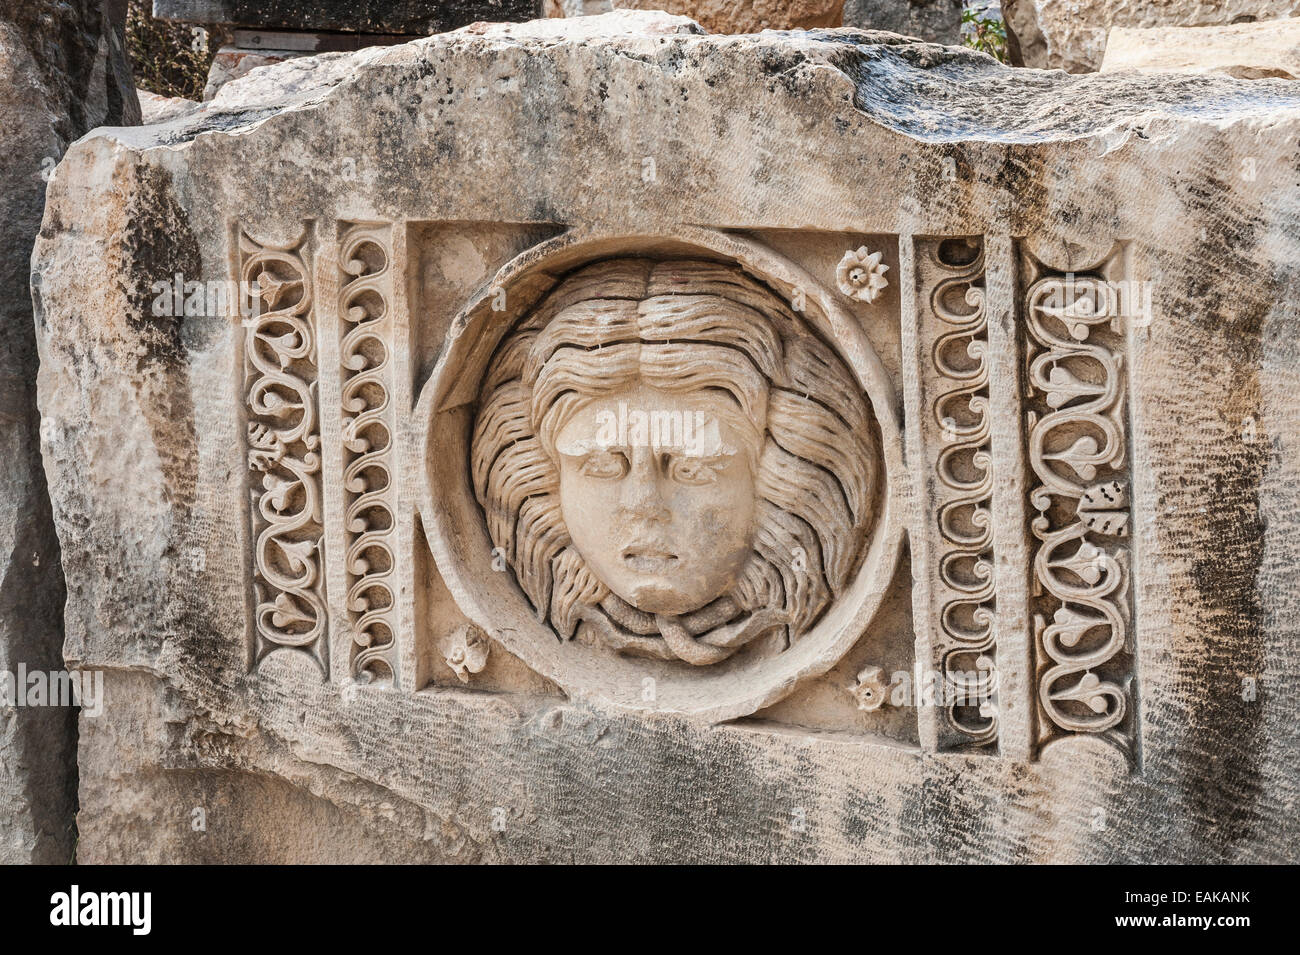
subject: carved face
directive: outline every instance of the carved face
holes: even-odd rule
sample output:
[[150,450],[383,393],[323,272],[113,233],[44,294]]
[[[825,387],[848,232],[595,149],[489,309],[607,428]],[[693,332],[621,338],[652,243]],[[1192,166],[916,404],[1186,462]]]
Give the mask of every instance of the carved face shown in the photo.
[[751,555],[755,506],[754,465],[758,457],[757,434],[734,423],[734,402],[725,395],[702,392],[682,394],[639,383],[591,402],[575,413],[557,436],[561,511],[576,549],[599,579],[634,608],[653,614],[680,614],[697,610],[731,589]]
[[472,476],[491,539],[535,609],[563,640],[583,634],[615,651],[703,665],[717,663],[755,642],[780,650],[803,633],[846,585],[872,518],[877,466],[871,412],[849,370],[772,291],[732,264],[625,258],[597,262],[568,275],[502,340],[487,369],[472,439]]

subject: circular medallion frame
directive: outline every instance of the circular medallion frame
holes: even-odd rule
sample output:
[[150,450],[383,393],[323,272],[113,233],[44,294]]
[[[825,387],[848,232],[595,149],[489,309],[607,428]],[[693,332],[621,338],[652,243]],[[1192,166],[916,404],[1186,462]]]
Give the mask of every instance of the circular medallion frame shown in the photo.
[[[905,485],[901,435],[892,382],[854,316],[837,303],[835,295],[800,266],[751,238],[699,227],[684,227],[669,233],[605,234],[590,230],[571,231],[529,249],[505,265],[455,318],[436,366],[420,391],[414,424],[418,433],[419,512],[437,567],[462,613],[510,652],[575,698],[639,713],[672,713],[718,722],[745,716],[788,695],[801,680],[826,672],[866,633],[895,576],[903,537],[902,491]],[[739,655],[703,668],[678,661],[622,656],[601,645],[561,640],[547,622],[540,620],[517,583],[496,555],[469,474],[470,435],[483,375],[498,344],[563,276],[588,263],[621,255],[709,259],[735,264],[785,300],[802,299],[801,317],[838,355],[861,385],[875,418],[883,476],[876,504],[877,514],[865,552],[847,587],[806,633],[779,655],[755,658]]]

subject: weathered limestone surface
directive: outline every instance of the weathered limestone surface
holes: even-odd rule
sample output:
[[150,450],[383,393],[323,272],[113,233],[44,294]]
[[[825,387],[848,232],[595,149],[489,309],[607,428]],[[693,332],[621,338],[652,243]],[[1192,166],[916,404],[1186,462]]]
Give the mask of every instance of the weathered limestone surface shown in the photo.
[[845,0],[843,8],[843,25],[865,29],[882,30],[920,38],[935,43],[954,45],[960,43],[962,0]]
[[233,47],[222,47],[213,59],[203,93],[203,100],[211,100],[220,88],[231,81],[245,75],[259,67],[276,64],[303,56],[302,52],[283,50],[245,50]]
[[1101,71],[1108,72],[1130,69],[1203,73],[1220,73],[1242,79],[1276,78],[1293,79],[1300,77],[1300,17],[1224,26],[1134,29],[1116,28],[1110,32]]
[[690,17],[711,33],[749,33],[769,29],[796,29],[843,25],[892,32],[940,43],[956,44],[960,41],[961,0],[767,0],[757,3],[738,4],[716,0],[543,0],[543,13],[549,17],[568,17],[607,13],[616,10],[659,10]]
[[[455,32],[381,50],[268,67],[232,83],[200,111],[154,127],[100,131],[68,152],[55,177],[35,258],[46,464],[68,586],[68,657],[107,672],[105,715],[81,725],[81,861],[1296,861],[1298,533],[1300,191],[1294,173],[1300,97],[1285,81],[1046,73],[1005,68],[973,52],[855,30],[717,37],[660,14],[588,17],[582,37],[564,39],[552,22]],[[704,451],[586,430],[620,402],[705,412]],[[896,694],[910,674],[936,673],[968,697]]]
[[1059,68],[1072,72],[1088,72],[1100,69],[1106,51],[1108,31],[1115,27],[1134,28],[1219,26],[1300,16],[1300,4],[1293,0],[1144,0],[1135,3],[1129,0],[1005,0],[1001,5],[1008,29],[1011,63],[1040,69]]
[[[22,664],[30,671],[61,671],[63,582],[39,451],[38,418],[35,403],[36,354],[29,289],[31,249],[40,225],[46,182],[67,145],[96,125],[139,122],[139,110],[118,36],[110,29],[108,15],[99,2],[54,3],[35,0],[0,10],[0,122],[5,146],[0,153],[0,556],[0,671],[14,676]],[[10,707],[0,698],[0,863],[69,861],[74,841],[76,720],[72,709]]]
[[715,33],[754,33],[766,29],[791,29],[836,26],[841,25],[845,0],[763,0],[742,4],[733,3],[726,0],[543,0],[543,14],[548,17],[569,17],[604,14],[622,10],[657,10],[693,19],[708,31]]
[[138,89],[137,94],[141,109],[141,120],[144,125],[173,119],[183,114],[200,108],[202,104],[182,97],[168,97]]

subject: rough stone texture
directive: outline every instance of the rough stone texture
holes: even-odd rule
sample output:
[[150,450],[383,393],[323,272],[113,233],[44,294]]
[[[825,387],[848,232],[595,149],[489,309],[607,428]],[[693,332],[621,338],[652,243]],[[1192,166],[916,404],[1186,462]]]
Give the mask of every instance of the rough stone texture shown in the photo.
[[335,31],[364,33],[424,35],[450,30],[479,21],[527,20],[538,14],[539,0],[153,0],[154,17],[190,23],[310,31]]
[[936,43],[955,45],[960,42],[962,0],[845,0],[843,8],[843,25],[865,29],[882,30],[919,38]]
[[145,125],[169,120],[200,108],[202,103],[180,97],[168,97],[138,89],[137,94],[141,109],[141,122]]
[[620,10],[657,10],[693,19],[709,32],[738,34],[758,32],[765,29],[789,29],[840,26],[845,0],[763,0],[742,4],[718,0],[543,0],[543,14],[548,17],[570,17],[605,14]]
[[[862,31],[708,37],[656,14],[587,19],[582,37],[565,39],[551,23],[483,28],[345,56],[269,66],[229,85],[199,112],[157,126],[101,132],[71,149],[55,178],[37,251],[41,411],[51,423],[45,458],[68,582],[68,657],[108,672],[105,715],[81,725],[81,861],[1297,861],[1300,722],[1295,699],[1300,402],[1295,263],[1300,261],[1300,195],[1294,174],[1300,95],[1285,81],[1066,74],[1006,69],[983,55]],[[539,617],[516,580],[543,592],[521,562],[557,525],[519,523],[527,547],[492,547],[522,497],[476,496],[475,476],[519,477],[506,460],[470,463],[485,374],[501,388],[545,379],[550,352],[493,351],[509,332],[542,334],[591,294],[539,305],[560,279],[594,260],[721,261],[762,320],[732,342],[749,355],[771,321],[796,343],[806,330],[863,391],[762,360],[772,402],[867,401],[874,523],[813,538],[795,566],[843,546],[870,551],[808,632],[716,662],[629,657]],[[890,675],[948,666],[960,640],[994,663],[999,682],[966,711],[881,696]],[[174,318],[152,307],[175,274],[207,281],[257,280],[249,294]],[[646,361],[678,343],[687,373],[723,322],[678,335],[628,330],[586,359],[615,362],[633,339]],[[644,285],[628,284],[564,335],[607,335],[604,314],[654,323],[671,313]],[[818,438],[810,417],[768,429],[796,455],[855,454],[853,442]],[[962,555],[976,577],[962,618],[942,613]],[[949,524],[945,508],[968,491],[984,518]],[[1135,282],[1151,301],[1119,312],[1108,292]],[[837,488],[825,484],[793,505],[833,504]],[[501,455],[537,450],[523,430]],[[704,279],[659,288],[688,298]]]
[[253,51],[229,47],[222,47],[213,58],[203,96],[204,100],[211,100],[224,85],[233,80],[246,75],[258,67],[276,64],[306,55],[296,51],[262,50]]
[[1290,0],[1144,0],[1136,3],[1126,0],[1003,0],[1002,9],[1008,32],[1008,50],[1012,64],[1044,69],[1058,68],[1077,73],[1100,70],[1105,53],[1108,33],[1114,27],[1136,28],[1216,26],[1300,16],[1300,3]]
[[1242,79],[1274,78],[1293,79],[1300,77],[1300,17],[1226,26],[1187,28],[1114,29],[1110,32],[1101,71],[1108,72],[1129,69],[1224,74]]
[[[96,125],[139,122],[139,109],[123,56],[120,36],[109,28],[108,14],[98,2],[38,2],[7,5],[0,15],[0,126],[5,132],[0,164],[0,452],[0,662],[0,672],[15,674],[20,664],[34,671],[62,671],[62,573],[39,454],[38,418],[35,403],[36,354],[29,287],[31,249],[40,225],[46,182],[67,145]],[[76,717],[72,710],[13,708],[0,701],[0,863],[69,861],[74,841]]]

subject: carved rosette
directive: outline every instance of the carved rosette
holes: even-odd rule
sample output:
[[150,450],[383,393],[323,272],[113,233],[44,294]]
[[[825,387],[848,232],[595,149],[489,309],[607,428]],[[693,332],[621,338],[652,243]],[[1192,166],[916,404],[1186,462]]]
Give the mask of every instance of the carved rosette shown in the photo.
[[254,663],[280,648],[307,653],[327,674],[326,605],[323,592],[321,460],[317,392],[318,364],[312,312],[312,279],[304,254],[308,232],[306,228],[294,242],[284,245],[259,242],[240,229],[238,241],[239,264],[245,308],[243,356],[253,549]]
[[988,342],[982,240],[971,238],[925,242],[920,248],[928,260],[922,266],[929,286],[925,310],[937,329],[930,347],[933,383],[929,407],[935,433],[933,517],[937,525],[937,587],[934,602],[938,618],[937,656],[945,685],[943,707],[947,721],[959,740],[978,745],[995,742],[998,731],[994,617],[993,536],[990,513],[993,478],[990,439]]
[[362,682],[395,681],[398,672],[395,567],[395,513],[393,469],[392,373],[392,259],[388,226],[354,225],[345,230],[340,246],[341,291],[338,311],[342,319],[340,349],[343,426],[343,475],[348,629],[350,637],[352,677]]
[[1062,275],[1029,258],[1030,285],[1026,301],[1029,460],[1038,484],[1030,492],[1030,505],[1038,513],[1030,525],[1038,543],[1033,561],[1038,702],[1040,709],[1040,744],[1064,733],[1103,734],[1127,750],[1131,733],[1132,654],[1130,646],[1129,515],[1122,321],[1118,283],[1107,279],[1114,256],[1087,273]]

